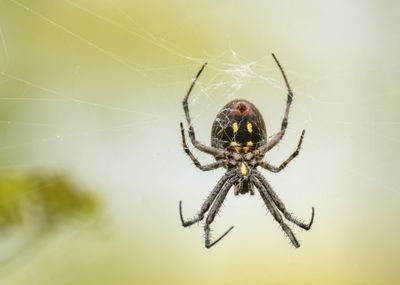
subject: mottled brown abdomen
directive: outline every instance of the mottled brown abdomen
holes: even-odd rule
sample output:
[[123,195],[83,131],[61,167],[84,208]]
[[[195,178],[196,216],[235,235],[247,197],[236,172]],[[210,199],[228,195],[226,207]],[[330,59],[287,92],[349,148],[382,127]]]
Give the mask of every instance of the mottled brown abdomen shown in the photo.
[[211,145],[214,147],[228,149],[240,153],[245,153],[252,150],[257,147],[266,140],[267,134],[265,124],[262,116],[258,109],[253,104],[246,100],[233,100],[226,104],[217,115],[212,125],[211,138]]

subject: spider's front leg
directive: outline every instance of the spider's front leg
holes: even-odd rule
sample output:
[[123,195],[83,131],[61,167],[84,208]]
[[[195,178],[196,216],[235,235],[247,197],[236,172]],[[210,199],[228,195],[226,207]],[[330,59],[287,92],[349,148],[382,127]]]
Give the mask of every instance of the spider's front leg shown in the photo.
[[288,92],[285,112],[282,120],[281,127],[280,131],[273,136],[272,139],[267,142],[259,148],[259,152],[262,156],[263,155],[268,151],[271,149],[280,142],[284,135],[286,131],[288,124],[288,118],[291,105],[294,96],[292,91],[288,80],[283,68],[277,58],[273,53],[272,55],[273,57],[280,70],[285,82],[287,89]]
[[191,117],[189,111],[188,99],[195,84],[197,80],[203,71],[207,63],[204,63],[193,80],[182,102],[188,126],[188,130],[189,136],[193,145],[199,150],[206,153],[210,154],[214,156],[221,156],[224,154],[224,150],[217,148],[205,145],[200,142],[196,140],[194,129],[192,125]]

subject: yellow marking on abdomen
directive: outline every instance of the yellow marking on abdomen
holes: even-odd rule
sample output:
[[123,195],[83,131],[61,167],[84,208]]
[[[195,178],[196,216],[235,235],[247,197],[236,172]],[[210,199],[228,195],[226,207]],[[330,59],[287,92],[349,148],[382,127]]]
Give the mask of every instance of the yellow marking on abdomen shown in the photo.
[[246,176],[247,174],[247,169],[245,163],[242,162],[241,165],[241,169],[240,169],[243,176]]
[[235,122],[232,124],[233,132],[236,133],[237,133],[239,128],[238,124],[239,123]]
[[233,147],[233,149],[236,153],[240,153],[241,147],[236,143],[238,142],[232,141],[230,144],[231,147]]
[[249,141],[247,142],[245,147],[243,147],[244,152],[246,153],[250,150],[251,149],[249,148],[253,146],[253,142],[251,141]]
[[247,124],[247,129],[249,133],[252,133],[253,129],[252,130],[252,125],[249,121]]

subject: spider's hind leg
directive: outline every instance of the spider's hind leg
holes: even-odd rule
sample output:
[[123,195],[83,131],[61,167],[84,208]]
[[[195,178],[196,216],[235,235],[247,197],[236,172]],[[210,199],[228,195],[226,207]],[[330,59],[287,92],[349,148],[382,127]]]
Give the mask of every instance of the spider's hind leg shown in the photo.
[[204,218],[204,212],[203,214],[201,210],[200,212],[197,216],[190,220],[186,220],[183,218],[182,207],[182,201],[179,201],[179,207],[180,219],[183,227],[187,227],[192,225],[200,221]]
[[183,218],[182,209],[182,201],[179,202],[179,207],[180,219],[183,227],[187,227],[192,225],[203,220],[205,214],[209,209],[216,198],[217,196],[223,188],[229,178],[233,175],[232,171],[225,173],[225,175],[219,180],[217,184],[209,195],[204,202],[201,207],[200,211],[197,216],[190,220],[186,220]]
[[210,236],[210,226],[212,222],[213,222],[216,215],[219,211],[229,191],[233,184],[237,181],[238,177],[233,177],[225,184],[220,193],[216,199],[206,219],[204,228],[205,234],[205,245],[206,249],[211,247],[217,243],[227,235],[233,228],[233,226],[232,226],[222,235],[217,239],[215,241],[211,241]]
[[253,181],[255,185],[259,191],[260,195],[262,198],[269,211],[273,216],[275,220],[279,223],[282,229],[289,238],[292,244],[297,248],[301,247],[300,246],[299,242],[290,228],[284,221],[279,211],[273,202],[269,194],[265,189],[262,183],[256,178]]
[[211,242],[210,237],[210,225],[207,224],[204,228],[206,237],[205,238],[205,247],[207,248],[211,248],[213,246],[225,237],[234,227],[235,226],[232,226],[223,234],[217,239],[215,241]]
[[305,222],[300,221],[294,217],[292,215],[286,208],[284,204],[280,198],[278,196],[271,186],[262,175],[258,172],[254,172],[255,175],[262,185],[264,190],[269,194],[274,203],[283,214],[287,220],[293,223],[301,228],[305,230],[309,230],[311,227],[313,223],[314,219],[314,207],[312,207],[312,211],[311,218],[308,224],[304,223]]

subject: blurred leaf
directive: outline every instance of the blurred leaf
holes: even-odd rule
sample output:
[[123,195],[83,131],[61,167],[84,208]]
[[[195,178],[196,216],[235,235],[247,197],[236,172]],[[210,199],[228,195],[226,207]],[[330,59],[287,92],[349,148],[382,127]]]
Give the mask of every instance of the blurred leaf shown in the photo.
[[49,240],[45,238],[50,236],[46,234],[53,232],[56,227],[67,224],[71,226],[67,221],[82,221],[90,217],[93,219],[97,216],[100,207],[99,202],[92,191],[73,182],[65,176],[45,173],[0,172],[0,232],[1,236],[0,245],[0,265],[5,273],[3,265],[8,264],[23,253],[40,248],[40,244]]
[[99,203],[94,194],[87,189],[74,183],[66,177],[61,175],[46,174],[2,173],[0,175],[0,231],[4,231],[13,227],[26,224],[37,228],[43,230],[49,229],[67,219],[76,218],[81,218],[86,216],[93,215],[98,211]]

